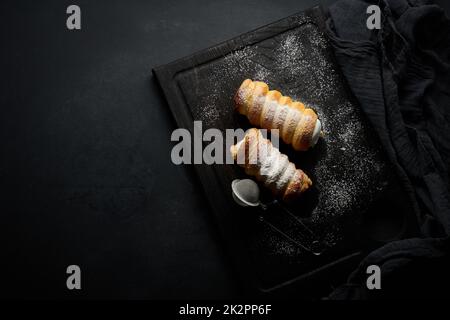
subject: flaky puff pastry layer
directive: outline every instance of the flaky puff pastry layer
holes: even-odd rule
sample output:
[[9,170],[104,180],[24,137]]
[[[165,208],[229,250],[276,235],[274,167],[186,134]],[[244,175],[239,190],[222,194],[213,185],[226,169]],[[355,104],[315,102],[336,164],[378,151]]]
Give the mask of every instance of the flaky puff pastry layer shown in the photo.
[[230,151],[234,160],[242,167],[244,168],[246,173],[253,176],[271,190],[275,195],[279,196],[285,201],[290,201],[296,198],[310,187],[312,183],[309,177],[301,170],[296,168],[294,164],[290,162],[287,156],[283,154],[276,148],[272,144],[270,140],[264,138],[260,130],[253,127],[247,131],[243,139],[236,144],[230,147]]
[[235,96],[235,106],[238,112],[247,117],[252,125],[266,129],[278,129],[281,137],[284,142],[292,145],[295,150],[300,151],[304,151],[315,145],[321,133],[321,124],[316,113],[312,109],[308,108],[302,103],[297,101],[293,101],[290,97],[284,96],[277,90],[269,90],[267,83],[245,79],[239,88]]

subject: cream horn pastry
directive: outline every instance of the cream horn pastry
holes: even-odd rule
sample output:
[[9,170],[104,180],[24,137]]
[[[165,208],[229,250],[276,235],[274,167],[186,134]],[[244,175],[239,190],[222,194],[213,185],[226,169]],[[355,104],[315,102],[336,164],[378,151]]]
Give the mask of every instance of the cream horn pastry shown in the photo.
[[235,96],[235,107],[239,113],[246,116],[252,125],[266,129],[278,129],[281,137],[284,142],[292,145],[295,150],[300,151],[304,151],[316,144],[322,132],[322,127],[317,115],[312,109],[308,108],[302,103],[297,101],[293,101],[290,97],[284,96],[277,90],[269,90],[267,83],[245,79],[239,88]]
[[268,139],[265,139],[259,129],[253,128],[247,131],[243,139],[236,144],[230,147],[230,151],[234,160],[243,168],[247,174],[253,176],[271,190],[276,196],[280,196],[283,200],[288,201],[294,199],[309,188],[313,184],[308,176],[301,170],[296,168],[294,164],[290,162],[287,156],[283,154],[276,148],[272,144]]

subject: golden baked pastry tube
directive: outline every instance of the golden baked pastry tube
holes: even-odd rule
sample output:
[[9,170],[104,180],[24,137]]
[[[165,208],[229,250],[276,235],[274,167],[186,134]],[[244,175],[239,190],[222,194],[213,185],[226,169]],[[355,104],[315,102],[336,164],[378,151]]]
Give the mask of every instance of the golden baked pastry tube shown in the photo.
[[271,190],[275,195],[279,196],[286,201],[293,200],[310,187],[312,183],[308,176],[301,170],[296,168],[294,164],[290,162],[287,156],[283,154],[276,148],[272,144],[269,139],[265,139],[259,129],[253,128],[247,131],[243,139],[236,144],[230,147],[230,151],[234,160],[237,161],[240,166],[244,168],[246,173],[253,176]]
[[303,103],[295,101],[288,97],[282,95],[278,90],[269,90],[267,83],[245,79],[239,88],[235,96],[235,106],[238,112],[247,117],[252,125],[266,129],[278,129],[281,137],[284,142],[292,145],[295,150],[300,151],[304,151],[316,144],[321,134],[322,126],[317,114],[311,108],[306,108]]

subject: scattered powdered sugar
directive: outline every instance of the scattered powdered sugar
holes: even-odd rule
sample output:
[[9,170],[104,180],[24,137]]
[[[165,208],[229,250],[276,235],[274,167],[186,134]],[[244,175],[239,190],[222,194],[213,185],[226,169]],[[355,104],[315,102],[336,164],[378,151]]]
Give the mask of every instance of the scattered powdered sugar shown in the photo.
[[310,30],[306,39],[301,34],[297,33],[290,34],[284,39],[276,50],[276,64],[282,70],[282,74],[285,83],[297,83],[299,78],[306,88],[305,91],[309,92],[316,98],[328,96],[333,93],[334,85],[337,80],[337,75],[333,65],[325,54],[326,42],[322,35],[313,27],[308,27]]
[[325,113],[319,105],[317,109],[325,128],[325,135],[324,140],[327,149],[326,156],[319,160],[315,168],[315,181],[320,192],[318,205],[313,212],[311,217],[313,222],[325,221],[331,217],[350,213],[361,205],[360,201],[367,201],[369,195],[374,192],[381,182],[381,178],[384,165],[380,158],[379,150],[373,146],[369,146],[367,142],[367,129],[360,119],[359,112],[354,105],[348,102],[335,106],[331,106],[332,113],[328,108]]
[[294,34],[289,34],[283,41],[277,49],[276,52],[277,52],[276,57],[280,64],[281,68],[289,68],[292,73],[292,65],[291,61],[294,59],[299,60],[303,60],[304,56],[302,49],[304,49],[299,44],[298,37]]
[[354,201],[355,191],[351,189],[349,185],[344,182],[337,180],[335,184],[331,184],[326,191],[327,195],[324,200],[325,206],[332,207],[336,209],[341,210],[347,208]]
[[276,255],[280,254],[291,255],[298,255],[300,250],[296,245],[289,241],[279,241],[282,240],[280,239],[285,240],[282,238],[277,234],[270,233],[270,234],[267,239],[267,243],[269,243],[271,250],[270,254]]
[[266,82],[267,80],[270,76],[271,72],[267,69],[261,66],[262,67],[258,68],[257,69],[252,79],[253,80],[254,78],[254,80]]
[[210,104],[205,104],[200,106],[200,111],[202,115],[203,120],[205,121],[205,118],[207,122],[210,123],[214,122],[220,119],[220,115],[218,111],[216,109],[214,105],[215,104],[208,103]]
[[252,48],[249,46],[239,50],[231,53],[225,56],[224,60],[224,65],[225,69],[221,69],[230,75],[236,70],[236,67],[246,70],[252,68],[253,63],[252,58],[255,54]]

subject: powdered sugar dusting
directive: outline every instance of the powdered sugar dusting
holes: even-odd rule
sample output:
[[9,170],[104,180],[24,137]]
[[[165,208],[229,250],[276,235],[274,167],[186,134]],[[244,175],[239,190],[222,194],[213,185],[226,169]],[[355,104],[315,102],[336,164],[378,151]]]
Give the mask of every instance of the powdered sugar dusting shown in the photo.
[[367,202],[367,197],[361,197],[361,192],[365,192],[366,196],[372,194],[374,188],[380,181],[380,176],[385,168],[379,156],[379,151],[367,145],[366,140],[366,129],[359,119],[356,107],[348,101],[331,108],[335,112],[325,111],[318,104],[317,109],[326,129],[324,140],[327,150],[326,156],[319,160],[315,168],[316,183],[320,191],[319,202],[312,215],[312,220],[316,222],[326,220],[333,216],[345,214],[358,207],[362,198]]
[[220,119],[220,115],[213,104],[209,103],[210,104],[205,104],[201,106],[200,105],[200,110],[203,119],[207,119],[207,122],[210,123],[214,122]]

